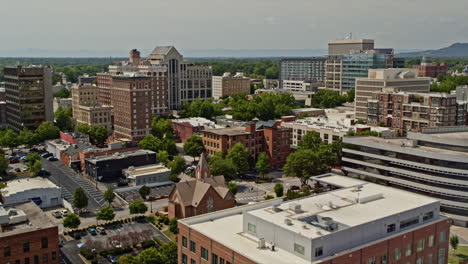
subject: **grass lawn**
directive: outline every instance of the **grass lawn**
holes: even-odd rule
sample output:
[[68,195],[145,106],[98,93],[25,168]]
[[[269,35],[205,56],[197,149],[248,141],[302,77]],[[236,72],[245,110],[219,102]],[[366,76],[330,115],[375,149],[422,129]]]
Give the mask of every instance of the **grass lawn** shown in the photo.
[[175,241],[177,236],[177,235],[173,233],[168,229],[164,230],[161,232],[164,233],[171,241]]
[[457,250],[456,251],[452,250],[450,250],[448,259],[448,263],[453,264],[458,264],[460,259],[461,260],[468,259],[468,246],[459,246]]

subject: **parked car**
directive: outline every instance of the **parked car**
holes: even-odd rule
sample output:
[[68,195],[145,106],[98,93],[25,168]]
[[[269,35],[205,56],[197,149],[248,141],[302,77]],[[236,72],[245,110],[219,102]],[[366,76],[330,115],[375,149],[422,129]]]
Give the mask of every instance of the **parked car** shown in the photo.
[[24,172],[28,171],[28,168],[26,167],[24,167],[20,169],[22,170],[20,171]]
[[10,160],[10,164],[13,164],[18,163],[21,161],[17,158],[14,158]]
[[46,158],[53,156],[53,154],[47,152],[43,154],[42,153],[41,157]]
[[105,235],[106,233],[105,228],[101,226],[100,226],[96,227],[97,234],[98,233],[102,235]]
[[58,159],[52,156],[51,156],[46,159],[49,161],[57,161]]
[[49,175],[49,172],[43,168],[42,168],[40,172],[38,174],[39,176],[44,177]]
[[21,169],[19,168],[15,168],[15,172],[21,172]]
[[96,229],[94,228],[89,228],[88,231],[90,234],[94,236],[97,235]]
[[53,211],[52,214],[55,218],[61,218],[62,215],[60,211],[56,210],[57,211]]
[[300,190],[300,187],[296,185],[292,185],[292,187],[291,185],[289,189],[292,190]]
[[68,210],[64,209],[66,210],[61,210],[60,212],[63,217],[66,217],[68,214]]
[[31,147],[30,152],[37,152],[40,151],[36,148],[32,148]]
[[77,239],[81,239],[81,233],[77,231],[76,233],[75,231],[73,235],[74,239],[79,240]]
[[115,256],[111,255],[107,255],[107,259],[112,263],[117,263],[118,258]]
[[117,184],[118,187],[127,186],[128,186],[128,182],[124,180],[120,180]]

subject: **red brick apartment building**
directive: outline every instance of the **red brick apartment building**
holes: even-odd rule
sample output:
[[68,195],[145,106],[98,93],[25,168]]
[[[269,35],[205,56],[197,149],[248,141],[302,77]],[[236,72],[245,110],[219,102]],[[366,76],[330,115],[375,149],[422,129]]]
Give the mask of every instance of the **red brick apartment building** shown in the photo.
[[285,202],[276,200],[243,206],[190,218],[179,220],[178,248],[179,264],[206,264],[210,263],[237,264],[272,263],[321,264],[357,264],[361,263],[376,264],[404,264],[408,263],[427,264],[445,264],[448,260],[450,219],[439,215],[440,202],[429,197],[332,174],[321,175],[320,182],[341,186],[338,190],[302,199]]
[[413,69],[417,69],[419,71],[418,76],[421,77],[429,77],[436,78],[440,75],[446,75],[447,73],[448,68],[447,63],[443,63],[431,62],[424,58],[421,64],[422,65],[415,65],[414,64]]
[[203,141],[207,154],[211,156],[218,152],[222,152],[227,153],[235,144],[239,143],[243,144],[251,156],[255,161],[259,153],[266,152],[270,158],[270,162],[273,167],[280,167],[284,165],[287,157],[291,151],[291,129],[280,126],[282,122],[273,120],[267,121],[252,120],[254,121],[247,123],[245,127],[238,127],[214,129],[205,129],[202,133]]
[[0,263],[12,263],[30,264],[41,263],[56,264],[60,263],[59,246],[58,227],[52,223],[39,207],[32,202],[10,207],[0,207]]

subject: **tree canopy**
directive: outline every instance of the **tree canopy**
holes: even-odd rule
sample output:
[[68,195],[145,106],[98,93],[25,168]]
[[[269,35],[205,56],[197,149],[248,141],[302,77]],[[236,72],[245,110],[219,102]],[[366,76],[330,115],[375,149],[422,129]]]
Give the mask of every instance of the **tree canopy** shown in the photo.
[[77,228],[81,223],[79,216],[75,214],[71,213],[64,218],[63,223],[64,227],[72,229]]
[[102,209],[97,212],[96,219],[99,220],[105,220],[109,221],[114,219],[115,215],[114,210],[111,206],[106,206],[108,207],[103,207]]
[[72,108],[65,110],[60,107],[58,107],[54,114],[55,118],[56,124],[59,128],[61,131],[65,131],[73,129],[72,116],[72,112],[71,110]]
[[180,112],[180,116],[183,117],[202,117],[210,119],[214,117],[222,114],[222,105],[213,103],[212,99],[207,100],[203,100],[199,98],[194,101],[190,103],[184,102],[182,106],[182,111]]
[[165,151],[170,155],[172,156],[177,154],[178,153],[177,148],[174,141],[170,139],[166,138],[161,139],[152,135],[148,135],[139,142],[139,146],[145,149],[151,150],[157,153],[160,151]]
[[244,146],[242,143],[236,143],[229,151],[227,155],[226,154],[226,159],[231,161],[234,166],[236,170],[237,175],[238,175],[245,172],[249,169],[249,155]]
[[348,101],[348,96],[347,94],[341,95],[338,91],[328,90],[318,90],[320,91],[316,92],[312,99],[312,107],[321,108],[331,108],[342,105],[344,103]]
[[287,176],[300,178],[302,185],[306,185],[309,177],[318,175],[326,172],[327,166],[322,160],[322,159],[316,151],[309,149],[300,149],[293,153],[288,156],[287,161],[284,167],[284,172]]
[[194,159],[199,156],[203,153],[205,149],[204,148],[203,142],[201,137],[194,134],[187,138],[187,139],[183,147],[185,154],[186,154],[194,158]]
[[256,117],[262,120],[271,120],[282,116],[291,114],[293,108],[297,107],[296,102],[292,94],[288,93],[277,94],[275,93],[269,92],[255,95],[253,99],[249,101],[245,98],[245,94],[241,94],[235,95],[228,99],[228,103],[232,109],[229,113],[232,114],[234,119],[239,120],[249,121]]
[[145,214],[148,209],[148,208],[144,202],[140,200],[135,200],[134,202],[130,204],[129,209],[131,214]]
[[268,155],[264,152],[263,152],[258,155],[258,156],[256,164],[256,170],[259,174],[260,177],[264,177],[270,170],[271,168],[271,164],[270,164]]
[[74,194],[73,205],[77,208],[81,209],[85,208],[88,204],[88,198],[85,193],[83,189],[80,187],[79,187],[75,190]]
[[52,95],[55,97],[63,98],[67,98],[71,97],[71,93],[69,89],[65,87],[64,87],[60,89],[55,93]]
[[468,76],[445,76],[441,78],[441,82],[439,83],[433,83],[431,86],[431,92],[438,92],[449,93],[454,90],[455,90],[457,86],[464,85],[468,85]]

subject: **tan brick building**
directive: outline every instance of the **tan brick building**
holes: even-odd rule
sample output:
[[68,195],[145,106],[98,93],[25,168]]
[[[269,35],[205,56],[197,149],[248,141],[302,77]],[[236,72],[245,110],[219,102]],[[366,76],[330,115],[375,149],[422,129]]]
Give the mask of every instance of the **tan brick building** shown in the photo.
[[209,213],[220,210],[231,208],[235,206],[235,197],[227,188],[224,176],[212,176],[210,169],[205,157],[205,154],[202,154],[196,169],[196,177],[194,178],[187,175],[183,176],[179,183],[176,184],[169,195],[168,210],[168,215],[170,219],[175,217],[179,219]]
[[233,77],[228,71],[221,76],[212,76],[213,94],[213,99],[219,99],[225,96],[230,96],[234,94],[244,93],[246,94],[250,94],[250,82],[251,84],[250,78],[244,77],[242,73],[238,72]]
[[96,85],[84,84],[76,85],[71,88],[72,92],[73,118],[77,124],[86,124],[92,126],[101,126],[106,128],[110,133],[112,130],[112,107],[109,105],[103,105],[99,103],[99,89]]
[[222,152],[227,153],[235,144],[239,143],[243,144],[251,157],[255,160],[260,153],[266,152],[270,158],[270,162],[273,167],[280,167],[284,165],[287,157],[291,151],[291,129],[280,126],[282,122],[273,120],[267,121],[261,121],[255,120],[250,122],[244,127],[237,127],[214,129],[205,129],[202,133],[203,141],[207,154],[211,156],[218,152]]

